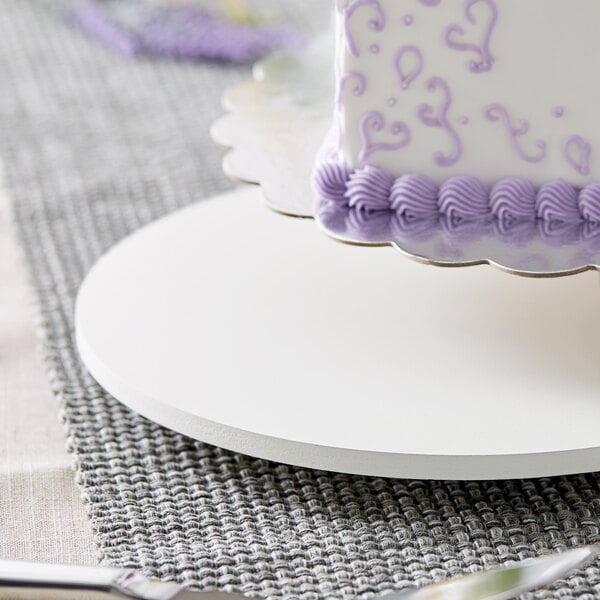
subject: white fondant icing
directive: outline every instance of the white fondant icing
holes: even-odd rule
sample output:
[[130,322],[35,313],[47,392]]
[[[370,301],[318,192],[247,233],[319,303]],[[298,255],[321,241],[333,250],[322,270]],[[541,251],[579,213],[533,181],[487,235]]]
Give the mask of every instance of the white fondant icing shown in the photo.
[[[498,16],[489,44],[494,61],[491,70],[475,73],[468,68],[476,53],[451,49],[445,39],[445,32],[450,25],[460,25],[466,33],[454,39],[480,44],[490,12],[488,2],[477,2],[472,5],[473,25],[465,16],[466,0],[442,0],[438,6],[427,6],[418,0],[377,0],[385,16],[385,26],[381,32],[370,24],[376,16],[371,3],[364,3],[354,11],[345,30],[343,12],[354,0],[338,0],[338,12],[336,73],[339,79],[344,73],[360,73],[367,81],[363,95],[356,95],[350,85],[344,91],[336,109],[335,122],[340,129],[340,155],[352,167],[361,166],[359,158],[365,139],[360,125],[365,115],[374,111],[379,112],[386,122],[383,131],[369,131],[369,142],[383,148],[393,148],[395,139],[391,129],[392,123],[404,122],[411,131],[411,144],[396,150],[382,150],[369,153],[368,163],[385,169],[394,175],[413,172],[424,173],[440,183],[454,175],[474,175],[491,184],[507,176],[526,177],[537,185],[560,177],[580,186],[600,178],[600,80],[594,69],[600,54],[600,38],[597,33],[600,11],[599,0],[495,0]],[[437,163],[434,154],[451,155],[454,148],[450,136],[442,128],[423,125],[418,116],[418,107],[423,104],[431,105],[435,114],[443,99],[440,88],[431,93],[425,84],[434,77],[441,78],[447,83],[452,99],[447,119],[459,136],[462,147],[460,159],[449,167]],[[503,121],[486,119],[485,107],[498,104],[505,108],[515,129],[520,126],[519,119],[527,119],[530,131],[516,139],[524,155],[541,156],[539,140],[547,144],[543,160],[531,162],[519,155]],[[403,89],[394,62],[399,49],[404,46],[418,47],[423,57],[422,71],[407,89]],[[583,175],[565,159],[564,145],[569,136],[582,136],[590,146],[589,175]],[[560,120],[552,113],[556,106],[563,107],[564,115]],[[349,29],[356,52],[351,51],[346,34]],[[408,56],[405,70],[414,67]],[[376,54],[369,50],[374,44],[380,49]],[[406,15],[413,18],[407,26]]]

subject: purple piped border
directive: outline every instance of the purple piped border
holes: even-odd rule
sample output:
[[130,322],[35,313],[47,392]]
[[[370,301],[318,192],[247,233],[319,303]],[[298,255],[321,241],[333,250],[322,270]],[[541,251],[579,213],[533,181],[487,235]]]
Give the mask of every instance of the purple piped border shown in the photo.
[[561,179],[554,180],[537,188],[527,179],[510,177],[501,180],[491,188],[475,177],[461,176],[452,177],[439,186],[426,176],[418,174],[408,174],[395,178],[380,168],[369,166],[352,170],[340,162],[326,161],[317,166],[313,174],[313,182],[318,200],[331,202],[338,206],[371,212],[389,210],[407,218],[429,218],[441,215],[452,218],[477,219],[491,217],[504,221],[517,220],[535,220],[570,223],[583,222],[600,223],[600,182],[593,183],[583,188],[579,188]]

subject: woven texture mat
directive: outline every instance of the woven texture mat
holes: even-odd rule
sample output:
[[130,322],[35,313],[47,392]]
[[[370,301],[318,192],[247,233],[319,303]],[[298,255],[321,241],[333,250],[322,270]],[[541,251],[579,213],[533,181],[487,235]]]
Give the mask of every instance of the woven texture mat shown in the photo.
[[[208,138],[208,125],[220,114],[219,97],[225,87],[247,76],[249,71],[218,66],[123,60],[66,27],[57,0],[3,0],[0,21],[0,148],[21,237],[42,310],[46,360],[67,427],[69,446],[76,459],[79,481],[105,563],[140,568],[147,574],[209,588],[237,590],[264,597],[348,598],[440,580],[450,576],[600,540],[600,474],[526,481],[454,483],[374,479],[306,470],[257,460],[198,443],[142,419],[111,398],[89,377],[78,358],[73,337],[73,305],[79,283],[96,259],[123,236],[168,212],[226,189],[231,185],[220,172],[220,155]],[[595,564],[536,596],[543,598],[600,597],[600,563]],[[272,0],[271,5],[292,12],[299,26],[311,28],[328,21],[329,0]]]

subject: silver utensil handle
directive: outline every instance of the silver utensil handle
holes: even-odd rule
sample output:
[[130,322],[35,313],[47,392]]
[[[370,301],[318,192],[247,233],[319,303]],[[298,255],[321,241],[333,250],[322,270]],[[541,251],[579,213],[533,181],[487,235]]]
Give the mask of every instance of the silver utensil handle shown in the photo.
[[5,588],[27,590],[74,590],[110,594],[132,599],[155,600],[168,600],[177,594],[181,589],[179,585],[161,582],[152,581],[133,570],[99,567],[56,565],[22,561],[12,561],[0,560],[0,589]]
[[123,569],[96,567],[59,565],[51,565],[26,561],[0,560],[0,586],[15,588],[26,587],[24,588],[67,589],[87,590],[110,593],[122,592],[121,584],[135,575],[134,571]]

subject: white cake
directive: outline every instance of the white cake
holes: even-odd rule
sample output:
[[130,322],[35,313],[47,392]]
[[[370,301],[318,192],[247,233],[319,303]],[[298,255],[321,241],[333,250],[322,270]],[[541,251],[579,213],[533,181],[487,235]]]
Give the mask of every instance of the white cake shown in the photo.
[[374,210],[389,208],[416,216],[434,211],[475,216],[600,221],[600,133],[600,89],[594,69],[600,57],[600,1],[594,0],[363,0],[336,0],[337,52],[335,68],[337,88],[332,133],[316,168],[315,179],[319,198]]

